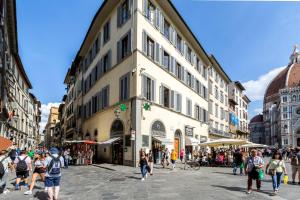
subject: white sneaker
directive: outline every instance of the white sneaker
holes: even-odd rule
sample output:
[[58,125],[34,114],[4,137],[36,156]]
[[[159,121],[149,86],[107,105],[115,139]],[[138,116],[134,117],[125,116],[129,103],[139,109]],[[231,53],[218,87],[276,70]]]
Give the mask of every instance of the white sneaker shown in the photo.
[[29,190],[25,192],[24,195],[32,195],[32,191],[30,190]]
[[142,178],[141,181],[144,181],[146,179]]
[[146,174],[145,178],[147,179],[148,178],[148,174]]
[[6,188],[3,192],[3,194],[8,194],[10,191],[7,189]]

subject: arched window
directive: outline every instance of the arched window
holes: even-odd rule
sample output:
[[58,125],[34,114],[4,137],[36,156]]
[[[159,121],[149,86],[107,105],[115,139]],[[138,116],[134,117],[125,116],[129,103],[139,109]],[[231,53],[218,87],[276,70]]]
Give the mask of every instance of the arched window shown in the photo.
[[296,101],[297,98],[295,94],[294,96],[293,94],[292,101]]

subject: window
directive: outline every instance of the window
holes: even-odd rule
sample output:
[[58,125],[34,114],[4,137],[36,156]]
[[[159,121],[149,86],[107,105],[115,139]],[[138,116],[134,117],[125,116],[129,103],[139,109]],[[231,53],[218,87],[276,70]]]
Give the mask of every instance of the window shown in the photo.
[[118,9],[118,27],[122,26],[130,17],[131,16],[130,9],[129,0],[125,0]]
[[98,96],[94,96],[93,98],[92,96],[92,114],[96,113],[97,112],[98,104]]
[[192,76],[190,72],[187,72],[187,83],[189,87],[192,87]]
[[213,114],[213,102],[211,101],[209,101],[208,110],[210,114]]
[[283,96],[282,99],[283,102],[287,102],[287,97],[285,96]]
[[[225,97],[225,106],[228,106],[228,98],[226,94]],[[247,108],[246,107],[246,109],[247,109]]]
[[142,146],[145,147],[149,147],[149,136],[147,135],[142,135]]
[[181,53],[182,51],[182,39],[177,33],[177,40],[176,47]]
[[220,102],[223,103],[224,103],[224,95],[222,91],[220,91]]
[[129,73],[120,78],[120,101],[123,101],[128,99],[130,94],[130,86],[129,88],[130,82],[129,77]]
[[215,122],[215,129],[217,129],[218,131],[219,127],[219,123],[217,122]]
[[183,76],[182,71],[182,66],[178,63],[176,63],[176,67],[175,72],[178,79],[182,80]]
[[200,121],[200,107],[197,105],[195,105],[195,111],[194,115],[195,113],[195,119],[199,121]]
[[110,38],[110,21],[109,21],[104,25],[103,30],[103,45],[107,43],[105,42],[108,42]]
[[170,105],[170,90],[167,88],[163,86],[162,89],[162,98],[163,102],[162,103],[164,107],[168,107],[169,109]]
[[130,31],[118,42],[117,47],[117,52],[118,50],[117,54],[118,54],[117,56],[118,62],[123,59],[131,53],[131,31]]
[[102,67],[103,73],[106,73],[111,66],[110,67],[111,59],[111,55],[110,50],[103,58],[103,63]]
[[219,113],[218,115],[219,108],[217,104],[215,104],[215,117],[217,117],[218,119]]
[[150,58],[154,59],[154,41],[149,37],[147,37],[147,56],[152,57]]
[[102,90],[102,109],[108,107],[109,105],[109,86],[107,86],[103,89]]
[[164,21],[164,35],[169,41],[170,39],[170,25],[165,19]]
[[155,81],[148,77],[144,75],[142,77],[142,93],[143,97],[150,101],[155,101]]
[[187,108],[186,113],[188,116],[192,116],[192,101],[189,99],[187,99],[186,102]]
[[201,85],[199,81],[199,80],[196,79],[196,91],[199,95],[201,91]]
[[283,119],[287,119],[288,118],[288,114],[286,113],[283,114]]
[[294,96],[293,94],[292,101],[296,101],[297,98],[295,94]]
[[286,106],[283,107],[283,112],[287,112],[288,110]]
[[203,84],[202,86],[202,95],[203,93],[202,97],[205,99],[209,98],[208,97],[207,93],[207,89]]
[[170,57],[168,53],[164,51],[163,64],[164,67],[169,70],[170,64]]
[[223,108],[220,108],[221,116],[221,120],[224,120],[225,119],[225,115],[224,110]]
[[187,60],[191,63],[192,58],[191,53],[192,55],[192,51],[188,46],[187,51]]
[[215,98],[218,99],[219,99],[219,95],[218,88],[219,87],[215,86]]
[[175,109],[176,107],[176,111],[181,112],[182,108],[182,95],[178,93],[176,93],[176,104]]
[[213,94],[213,88],[212,90],[213,84],[214,83],[210,80],[208,85],[208,89],[210,94]]
[[155,16],[156,9],[154,5],[149,1],[146,1],[144,7],[145,5],[144,9],[145,15],[148,20],[150,20],[151,23],[154,24]]

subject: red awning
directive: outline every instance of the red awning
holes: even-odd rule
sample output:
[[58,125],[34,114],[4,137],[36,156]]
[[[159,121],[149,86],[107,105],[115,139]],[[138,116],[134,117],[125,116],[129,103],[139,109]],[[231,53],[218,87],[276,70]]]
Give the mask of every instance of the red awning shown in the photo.
[[5,150],[6,150],[12,146],[13,144],[14,143],[10,140],[6,138],[2,137],[0,137],[0,151]]

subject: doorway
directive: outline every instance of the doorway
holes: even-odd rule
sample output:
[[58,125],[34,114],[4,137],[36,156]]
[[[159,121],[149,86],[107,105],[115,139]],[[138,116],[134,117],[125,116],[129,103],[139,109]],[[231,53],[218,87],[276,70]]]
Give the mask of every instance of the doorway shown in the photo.
[[152,149],[154,161],[155,164],[159,164],[161,163],[162,155],[162,142],[153,137],[152,138]]
[[177,129],[175,132],[174,139],[174,151],[175,151],[177,155],[177,159],[178,159],[180,155],[181,145],[181,131]]
[[120,140],[117,140],[111,144],[112,163],[115,164],[119,165],[123,165],[124,153],[124,131],[124,126],[122,121],[118,119],[112,123],[111,130],[111,138],[120,138]]

